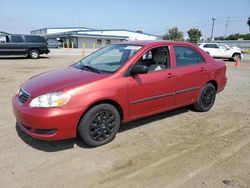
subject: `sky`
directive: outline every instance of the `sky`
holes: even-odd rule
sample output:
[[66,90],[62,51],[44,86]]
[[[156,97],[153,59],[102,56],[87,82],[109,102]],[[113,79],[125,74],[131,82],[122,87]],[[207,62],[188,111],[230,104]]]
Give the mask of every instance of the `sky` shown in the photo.
[[188,36],[186,32],[191,28],[196,28],[200,29],[204,38],[210,37],[212,25],[212,18],[215,18],[214,32],[214,36],[222,36],[237,33],[249,33],[250,31],[246,22],[250,14],[250,0],[170,0],[72,0],[68,1],[58,0],[0,0],[0,31],[20,34],[19,33],[27,34],[32,30],[48,27],[75,27],[79,26],[97,29],[118,29],[141,30],[144,32],[157,35],[163,35],[170,28],[177,26],[184,34],[184,36]]

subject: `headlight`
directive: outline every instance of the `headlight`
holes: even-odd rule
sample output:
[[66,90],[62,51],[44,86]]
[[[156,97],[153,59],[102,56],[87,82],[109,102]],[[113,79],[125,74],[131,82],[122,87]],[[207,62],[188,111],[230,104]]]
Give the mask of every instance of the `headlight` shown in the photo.
[[43,95],[37,97],[32,100],[30,104],[30,107],[57,107],[64,106],[70,100],[71,96],[70,94],[62,92],[56,92],[54,93],[50,93]]
[[16,95],[18,95],[20,91],[20,88],[18,88]]

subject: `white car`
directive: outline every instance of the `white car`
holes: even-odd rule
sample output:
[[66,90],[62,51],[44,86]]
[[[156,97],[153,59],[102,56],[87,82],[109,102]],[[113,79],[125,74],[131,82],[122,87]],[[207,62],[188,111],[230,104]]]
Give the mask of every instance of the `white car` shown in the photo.
[[218,58],[233,59],[231,60],[237,61],[237,59],[242,59],[243,57],[243,50],[237,47],[231,47],[225,44],[217,43],[201,43],[197,45],[213,57]]

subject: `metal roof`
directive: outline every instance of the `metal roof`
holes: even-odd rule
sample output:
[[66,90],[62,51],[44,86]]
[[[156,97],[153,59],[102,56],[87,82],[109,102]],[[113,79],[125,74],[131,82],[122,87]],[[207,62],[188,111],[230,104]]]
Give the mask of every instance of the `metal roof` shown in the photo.
[[157,37],[161,37],[160,36],[152,34],[141,32],[134,31],[126,29],[95,29],[84,27],[48,27],[39,29],[35,30],[30,31],[32,32],[37,31],[45,29],[75,29],[79,28],[79,30],[64,32],[61,33],[76,32],[82,32],[80,31],[87,32],[98,32],[113,31],[126,31],[128,32],[140,34],[153,36]]
[[96,38],[105,38],[120,39],[126,39],[129,37],[125,36],[109,35],[104,35],[88,34],[79,34],[75,32],[63,32],[65,33],[50,34],[45,37],[67,37],[71,36],[72,37],[81,37]]
[[30,31],[31,32],[42,30],[47,29],[75,29],[80,28],[78,29],[82,28],[85,29],[92,30],[92,28],[82,27],[44,27],[46,28],[42,28]]

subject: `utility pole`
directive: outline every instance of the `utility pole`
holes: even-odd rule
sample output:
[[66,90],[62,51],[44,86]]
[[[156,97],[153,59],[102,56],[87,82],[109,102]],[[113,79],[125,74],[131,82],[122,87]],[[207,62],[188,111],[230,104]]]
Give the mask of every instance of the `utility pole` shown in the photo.
[[214,18],[212,18],[212,22],[213,20],[212,25],[211,37],[211,41],[213,41],[213,33],[214,27],[214,23],[216,19]]
[[229,21],[230,17],[227,17],[226,23],[225,26],[225,31],[224,38],[226,38],[228,28],[230,20]]

